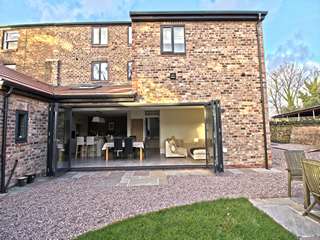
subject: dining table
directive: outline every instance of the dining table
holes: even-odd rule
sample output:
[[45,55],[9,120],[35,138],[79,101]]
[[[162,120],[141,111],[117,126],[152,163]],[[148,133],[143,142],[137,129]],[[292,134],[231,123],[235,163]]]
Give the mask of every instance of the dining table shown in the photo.
[[[102,146],[102,151],[105,151],[105,160],[108,161],[109,159],[109,148],[114,148],[114,143],[115,142],[112,141],[104,143],[103,148]],[[139,158],[141,162],[143,159],[143,154],[144,144],[143,142],[135,141],[133,143],[133,148],[139,148]],[[124,140],[122,143],[122,146],[124,149],[125,145]]]

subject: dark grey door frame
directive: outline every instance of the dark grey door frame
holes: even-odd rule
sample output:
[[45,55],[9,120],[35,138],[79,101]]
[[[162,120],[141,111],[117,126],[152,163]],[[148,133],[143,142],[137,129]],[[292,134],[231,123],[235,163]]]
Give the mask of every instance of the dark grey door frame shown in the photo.
[[215,147],[214,156],[215,160],[216,158],[214,169],[215,167],[215,171],[222,172],[224,171],[223,154],[222,132],[221,113],[221,107],[219,99],[211,102],[213,110],[213,125],[214,143],[214,149]]
[[211,166],[210,162],[213,162],[212,166],[215,172],[224,172],[223,155],[222,135],[221,112],[221,106],[219,100],[213,100],[205,105],[206,116],[205,123],[205,133],[206,155],[206,163],[207,167]]
[[49,103],[48,129],[48,141],[47,164],[47,176],[55,176],[59,173],[69,171],[71,167],[71,150],[70,145],[71,143],[70,138],[71,140],[72,114],[72,108],[63,108],[66,110],[65,113],[66,115],[64,120],[66,135],[68,136],[68,140],[65,147],[66,151],[66,156],[68,164],[66,168],[60,169],[57,168],[57,160],[58,156],[57,149],[57,137],[58,117],[60,104],[56,102]]

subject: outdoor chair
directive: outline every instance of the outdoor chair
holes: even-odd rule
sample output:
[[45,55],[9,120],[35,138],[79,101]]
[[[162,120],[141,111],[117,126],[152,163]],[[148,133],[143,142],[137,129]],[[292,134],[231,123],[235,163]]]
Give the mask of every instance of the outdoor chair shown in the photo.
[[133,158],[134,154],[133,143],[133,139],[130,137],[126,138],[125,139],[125,147],[124,151],[126,158]]
[[301,161],[305,159],[305,155],[303,150],[288,150],[286,151],[285,152],[285,158],[287,167],[288,175],[288,197],[291,197],[292,195],[291,191],[292,185],[292,181],[296,180],[301,181],[302,181],[302,168]]
[[121,156],[123,152],[123,145],[122,147],[123,139],[121,138],[114,138],[114,153],[116,153],[116,158],[122,157]]
[[305,211],[303,215],[310,215],[310,216],[315,218],[320,221],[320,216],[315,215],[311,213],[311,211],[317,203],[318,204],[320,205],[320,161],[312,160],[303,160],[302,162],[304,178],[305,183],[308,190],[312,195],[314,199],[313,203],[310,203],[310,204]]

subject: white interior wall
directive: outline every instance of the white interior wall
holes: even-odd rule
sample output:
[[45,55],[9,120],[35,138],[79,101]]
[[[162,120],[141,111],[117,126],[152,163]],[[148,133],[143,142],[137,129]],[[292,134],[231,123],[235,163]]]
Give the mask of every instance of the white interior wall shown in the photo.
[[205,137],[205,122],[204,109],[200,108],[195,109],[160,109],[160,152],[164,154],[164,148],[165,140],[170,137],[174,136],[178,139],[183,139],[185,143],[193,143],[195,138],[204,139]]

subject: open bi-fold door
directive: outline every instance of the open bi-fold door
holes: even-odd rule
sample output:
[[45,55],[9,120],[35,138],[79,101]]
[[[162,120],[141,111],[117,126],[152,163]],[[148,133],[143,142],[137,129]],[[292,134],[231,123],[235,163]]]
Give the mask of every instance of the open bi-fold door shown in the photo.
[[70,170],[71,164],[71,137],[72,115],[72,108],[65,108],[61,106],[57,103],[50,103],[49,108],[48,141],[47,175],[51,176],[55,176],[58,174],[63,173]]
[[213,167],[215,171],[220,172],[224,172],[223,155],[222,136],[221,113],[221,108],[220,101],[212,101],[207,105],[205,106],[206,116],[206,147],[207,161],[207,165]]

